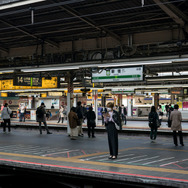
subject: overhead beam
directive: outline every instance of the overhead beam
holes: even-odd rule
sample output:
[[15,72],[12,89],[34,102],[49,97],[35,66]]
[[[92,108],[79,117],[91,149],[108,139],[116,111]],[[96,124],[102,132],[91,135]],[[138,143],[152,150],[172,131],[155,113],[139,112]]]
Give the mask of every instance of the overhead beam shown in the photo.
[[103,31],[110,35],[111,37],[115,39],[119,42],[121,43],[121,37],[115,33],[111,31],[106,28],[98,26],[97,25],[94,21],[88,18],[81,17],[83,16],[80,13],[66,5],[64,6],[60,6],[60,8],[66,11],[70,14],[76,17],[89,25],[96,29],[100,31]]
[[[22,29],[9,22],[5,21],[1,19],[0,18],[0,22],[1,22],[19,31],[35,39],[41,39],[36,36],[32,34],[24,29]],[[53,46],[57,48],[59,48],[59,45],[55,42],[48,39],[45,39],[44,41],[45,43]]]
[[[166,1],[160,0],[153,0],[165,13],[173,19],[176,23],[182,27],[186,26],[185,25],[185,23],[183,19],[179,16],[172,10],[171,9],[170,7],[163,3],[165,2],[169,2],[165,0]],[[173,6],[172,4],[171,7]],[[177,8],[176,9],[177,11]]]

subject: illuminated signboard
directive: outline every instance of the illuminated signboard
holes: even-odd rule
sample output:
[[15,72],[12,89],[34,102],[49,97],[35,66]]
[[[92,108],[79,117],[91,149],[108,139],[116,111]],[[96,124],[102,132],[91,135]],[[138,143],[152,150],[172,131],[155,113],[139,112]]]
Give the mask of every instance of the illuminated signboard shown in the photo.
[[16,86],[37,86],[41,87],[42,85],[42,81],[41,77],[37,77],[23,76],[15,76],[13,80],[13,85]]
[[175,87],[177,88],[171,88],[171,95],[182,95],[183,93],[183,88],[179,87]]
[[111,68],[101,71],[103,72],[97,73],[92,73],[92,81],[93,83],[102,82],[120,82],[125,81],[123,82],[134,81],[142,81],[143,79],[143,67],[141,66],[137,67],[131,67],[115,68]]
[[46,88],[57,88],[57,77],[51,77],[51,79],[49,80],[47,80],[44,78],[41,79],[42,84],[40,86],[36,86],[38,83],[39,85],[38,80],[34,79],[32,79],[32,84],[35,84],[31,86],[17,86],[13,85],[13,79],[9,80],[0,80],[0,90],[12,90],[27,89],[38,89],[43,88],[41,89]]

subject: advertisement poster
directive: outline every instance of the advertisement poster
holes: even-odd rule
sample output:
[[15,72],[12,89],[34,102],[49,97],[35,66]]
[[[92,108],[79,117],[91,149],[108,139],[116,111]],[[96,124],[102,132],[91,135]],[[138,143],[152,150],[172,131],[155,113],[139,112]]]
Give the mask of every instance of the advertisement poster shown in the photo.
[[31,110],[30,113],[30,119],[32,120],[36,120],[36,110]]

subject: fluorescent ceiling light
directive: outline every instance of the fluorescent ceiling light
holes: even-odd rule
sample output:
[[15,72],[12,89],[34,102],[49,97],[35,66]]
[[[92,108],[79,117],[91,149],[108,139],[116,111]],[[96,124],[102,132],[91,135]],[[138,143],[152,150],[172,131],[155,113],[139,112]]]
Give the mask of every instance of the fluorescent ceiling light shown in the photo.
[[17,2],[5,5],[0,6],[0,10],[11,8],[25,5],[30,4],[41,2],[46,0],[27,0],[25,1]]
[[79,67],[78,66],[66,67],[62,67],[64,66],[60,67],[50,67],[42,68],[38,67],[40,68],[36,68],[32,69],[34,68],[28,69],[30,68],[24,69],[20,70],[23,72],[35,72],[50,71],[55,71],[66,70],[70,70],[79,69]]

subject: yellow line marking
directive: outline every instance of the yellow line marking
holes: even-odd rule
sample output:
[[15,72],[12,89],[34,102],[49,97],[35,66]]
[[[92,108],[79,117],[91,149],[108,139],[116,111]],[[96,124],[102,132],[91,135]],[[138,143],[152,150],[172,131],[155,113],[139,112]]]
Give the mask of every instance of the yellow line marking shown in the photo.
[[[31,155],[20,154],[10,153],[0,152],[0,155],[10,156],[17,157],[17,161],[18,159],[19,161],[18,157],[28,158],[37,159],[42,159],[44,164],[44,160],[60,161],[64,162],[68,162],[69,164],[65,164],[70,166],[70,163],[89,164],[90,165],[89,168],[96,169],[98,169],[98,166],[113,167],[127,169],[132,169],[142,171],[146,171],[170,173],[180,174],[184,174],[188,175],[188,171],[183,170],[165,169],[167,168],[149,167],[144,166],[126,165],[122,164],[108,163],[92,161],[83,161],[78,159],[68,158],[63,158],[59,157],[57,158],[47,157]],[[93,166],[91,168],[91,165],[95,165]],[[24,159],[20,159],[22,160]],[[137,173],[139,173],[138,171]]]

